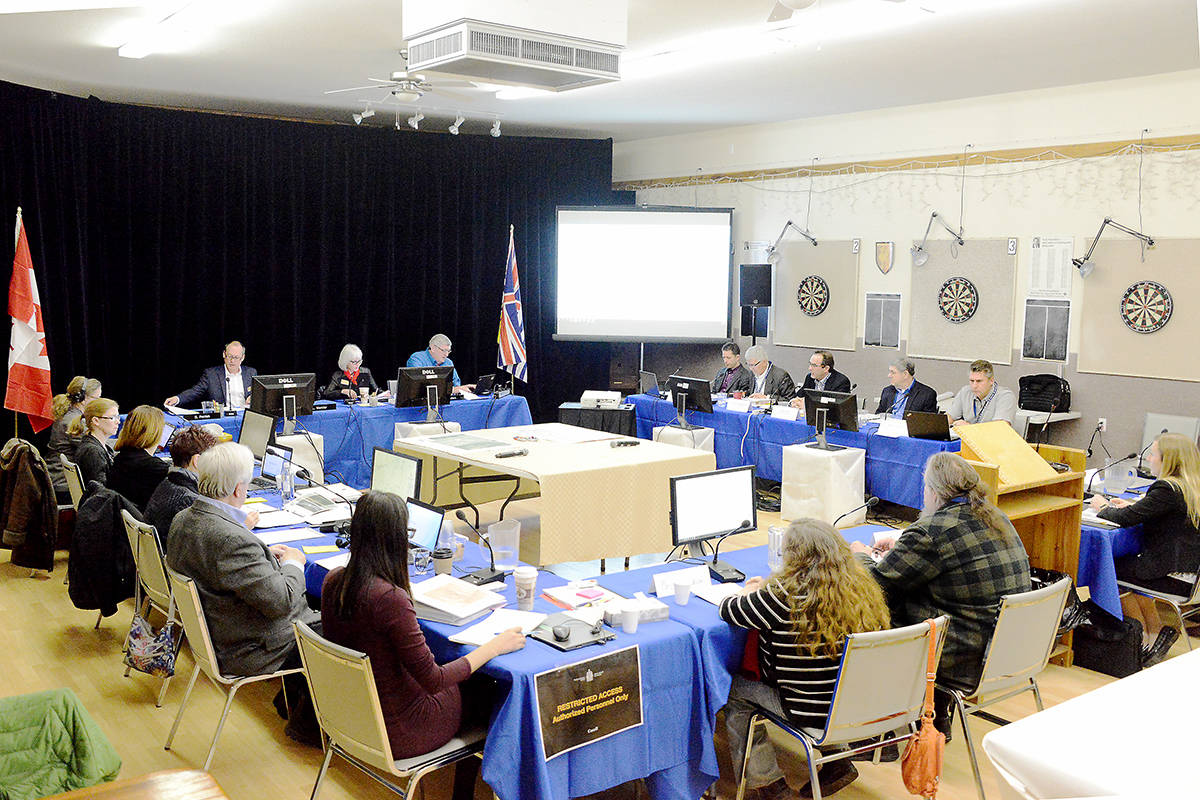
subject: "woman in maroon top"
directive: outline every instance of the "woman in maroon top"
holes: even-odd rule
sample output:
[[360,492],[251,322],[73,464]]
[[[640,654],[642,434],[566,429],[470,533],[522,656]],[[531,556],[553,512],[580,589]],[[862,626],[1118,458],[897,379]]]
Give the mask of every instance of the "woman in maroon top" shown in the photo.
[[[350,559],[346,567],[333,570],[325,579],[322,591],[322,634],[335,643],[366,653],[370,658],[393,756],[398,759],[424,754],[445,744],[458,732],[464,715],[460,684],[493,657],[522,648],[525,640],[518,627],[500,634],[482,646],[445,665],[437,664],[419,626],[411,598],[408,574],[408,523],[405,502],[395,495],[383,492],[365,492],[358,501],[350,527]],[[472,797],[478,762],[473,759],[461,763],[475,767],[456,774],[455,797]]]

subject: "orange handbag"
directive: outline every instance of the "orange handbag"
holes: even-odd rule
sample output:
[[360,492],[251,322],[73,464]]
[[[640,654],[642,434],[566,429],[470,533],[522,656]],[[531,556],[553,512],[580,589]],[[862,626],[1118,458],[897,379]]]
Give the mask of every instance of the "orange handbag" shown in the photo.
[[927,683],[923,710],[917,734],[909,740],[901,759],[901,772],[904,785],[909,792],[930,800],[936,797],[942,772],[945,736],[934,727],[934,687],[937,665],[936,655],[937,633],[935,620],[930,619],[929,651],[927,665]]

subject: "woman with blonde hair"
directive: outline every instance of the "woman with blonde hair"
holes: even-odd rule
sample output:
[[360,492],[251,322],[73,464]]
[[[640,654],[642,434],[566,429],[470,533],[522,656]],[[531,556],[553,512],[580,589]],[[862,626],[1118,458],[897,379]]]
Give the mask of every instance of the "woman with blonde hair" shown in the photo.
[[[1174,576],[1180,573],[1196,573],[1200,567],[1200,453],[1195,442],[1178,433],[1164,433],[1157,437],[1147,452],[1147,462],[1150,470],[1157,478],[1142,498],[1133,503],[1119,498],[1108,499],[1098,494],[1090,501],[1100,517],[1125,527],[1142,524],[1142,552],[1118,558],[1115,563],[1117,576],[1121,580],[1153,591],[1187,597],[1191,594],[1194,578],[1188,580]],[[1142,621],[1144,637],[1141,665],[1148,666],[1162,660],[1181,632],[1161,624],[1153,599],[1131,593],[1122,598],[1125,614]]]
[[[989,499],[975,469],[956,453],[940,452],[930,457],[925,466],[924,514],[895,540],[880,543],[888,549],[877,564],[865,555],[862,560],[888,595],[894,626],[914,624],[944,614],[949,619],[945,643],[938,669],[938,683],[970,692],[978,685],[984,654],[993,633],[1000,600],[1005,595],[1031,590],[1028,556],[1011,522]],[[953,701],[948,692],[935,691],[935,725],[949,738]],[[866,553],[868,548],[857,544],[854,551]]]
[[116,454],[109,472],[108,487],[128,499],[143,512],[153,492],[169,471],[168,463],[154,456],[160,444],[165,424],[163,412],[156,407],[141,404],[128,414],[115,445]]
[[113,449],[107,441],[115,435],[120,425],[119,409],[116,401],[100,397],[86,402],[81,416],[75,418],[68,428],[69,435],[80,438],[75,448],[74,459],[81,471],[85,489],[89,482],[94,481],[107,485],[109,469],[114,459]]
[[61,461],[61,455],[73,460],[79,437],[69,434],[70,423],[82,416],[84,403],[101,395],[101,381],[76,375],[69,383],[66,392],[55,396],[52,401],[52,412],[54,419],[48,439],[46,462],[60,503],[70,503],[70,498]]
[[[733,625],[759,631],[758,655],[763,681],[758,682],[735,676],[725,711],[733,769],[741,770],[751,715],[763,707],[803,727],[825,727],[846,635],[888,628],[889,616],[883,592],[852,553],[847,543],[831,525],[813,518],[793,521],[784,537],[780,570],[766,578],[749,578],[741,594],[721,601],[719,616]],[[790,792],[762,727],[756,731],[746,772],[746,785],[767,800],[784,796]],[[820,776],[822,795],[838,791],[858,777],[850,760],[838,760],[823,767]]]

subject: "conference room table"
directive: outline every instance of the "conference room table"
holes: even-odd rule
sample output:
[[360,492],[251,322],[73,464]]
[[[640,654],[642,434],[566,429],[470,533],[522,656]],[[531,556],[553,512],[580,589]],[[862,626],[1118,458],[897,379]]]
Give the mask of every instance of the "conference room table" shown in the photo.
[[[765,414],[727,410],[724,400],[716,400],[712,414],[688,409],[686,416],[687,423],[714,429],[714,449],[718,469],[755,464],[757,477],[782,481],[782,451],[785,446],[812,441],[815,437],[815,428],[800,420],[787,420]],[[947,442],[906,437],[879,436],[877,423],[864,423],[858,432],[830,430],[827,436],[828,443],[864,449],[866,453],[866,490],[885,501],[919,509],[923,503],[923,471],[926,460],[934,453],[944,451],[958,452],[961,444],[956,440]],[[645,394],[630,396],[624,400],[636,408],[639,438],[650,439],[654,427],[675,424],[678,414],[673,404]]]
[[[1121,590],[1117,582],[1115,560],[1123,556],[1135,554],[1141,551],[1143,528],[1140,524],[1123,528],[1115,528],[1092,524],[1085,521],[1082,525],[1078,569],[1076,584],[1081,587],[1086,586],[1093,601],[1110,613],[1119,618],[1123,618],[1120,597]],[[1143,496],[1147,486],[1123,492],[1120,496],[1132,502]]]
[[[332,409],[298,417],[296,429],[323,436],[325,474],[339,478],[348,485],[360,488],[369,485],[374,446],[392,449],[396,422],[424,422],[426,414],[425,406],[396,408],[390,404],[375,406],[348,403],[338,400]],[[503,397],[483,397],[476,399],[457,399],[440,407],[442,418],[448,422],[457,422],[463,430],[470,430],[531,424],[532,420],[528,404],[524,396],[508,395]],[[214,422],[236,439],[241,426],[242,414],[238,413],[210,420],[199,420],[199,424]],[[176,424],[188,424],[192,418],[168,414],[168,420]]]

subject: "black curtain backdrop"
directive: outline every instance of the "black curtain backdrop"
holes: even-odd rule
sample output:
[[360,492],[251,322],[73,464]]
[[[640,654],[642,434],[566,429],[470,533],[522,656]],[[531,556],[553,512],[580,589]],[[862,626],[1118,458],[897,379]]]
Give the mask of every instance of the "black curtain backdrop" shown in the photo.
[[[7,230],[21,205],[42,299],[55,393],[76,373],[99,378],[124,412],[139,403],[155,403],[193,384],[203,368],[218,364],[224,342],[238,338],[247,348],[246,363],[264,373],[312,371],[327,382],[343,344],[356,342],[379,378],[391,377],[412,351],[423,349],[432,333],[444,332],[454,341],[453,359],[464,382],[494,371],[509,225],[513,224],[524,308],[530,383],[516,385],[529,399],[536,421],[552,419],[558,402],[577,399],[585,388],[607,388],[609,345],[554,341],[555,207],[632,202],[632,193],[611,192],[611,141],[479,136],[292,122],[137,107],[72,97],[0,82],[0,229]],[[0,252],[12,255],[11,238]]]

